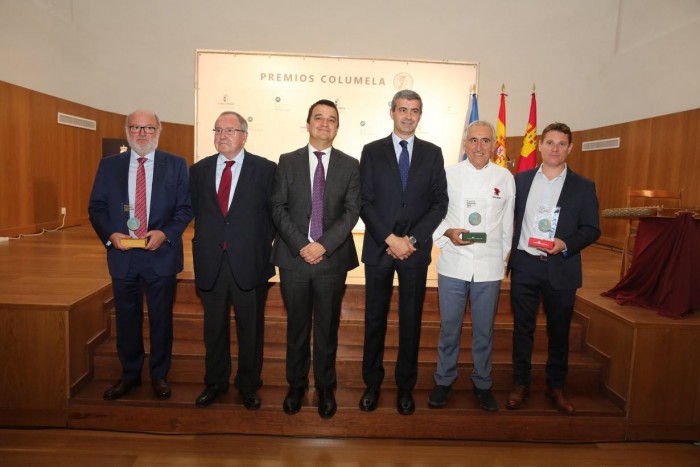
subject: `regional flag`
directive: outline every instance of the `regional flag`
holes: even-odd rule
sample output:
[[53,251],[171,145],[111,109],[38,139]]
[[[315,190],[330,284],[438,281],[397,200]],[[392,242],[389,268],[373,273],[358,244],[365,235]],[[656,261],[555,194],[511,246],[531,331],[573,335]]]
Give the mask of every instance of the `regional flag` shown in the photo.
[[[470,98],[467,114],[467,122],[464,127],[464,134],[468,125],[474,121],[479,120],[479,116],[477,96],[474,86],[470,86],[470,92],[471,100]],[[461,152],[459,156],[458,161],[466,160],[466,156],[460,144]]]
[[506,147],[506,112],[505,99],[506,95],[504,92],[506,87],[502,86],[502,90],[497,124],[496,129],[496,141],[495,152],[493,162],[502,167],[506,167],[508,161]]
[[479,118],[478,103],[477,99],[477,95],[475,92],[471,94],[470,110],[468,123],[470,124],[475,121],[480,119]]
[[536,167],[537,163],[537,140],[536,117],[536,99],[534,90],[533,89],[528,123],[519,159],[516,173],[522,172]]

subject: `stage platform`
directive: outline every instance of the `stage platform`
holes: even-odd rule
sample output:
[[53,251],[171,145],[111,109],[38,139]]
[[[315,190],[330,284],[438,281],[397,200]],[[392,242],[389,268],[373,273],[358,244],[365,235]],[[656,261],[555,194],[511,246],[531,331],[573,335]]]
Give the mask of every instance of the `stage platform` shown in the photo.
[[[100,395],[120,374],[115,348],[111,288],[103,248],[89,224],[0,244],[0,425],[7,426],[47,426],[165,432],[224,432],[311,436],[588,441],[635,439],[700,439],[700,315],[697,311],[683,320],[672,320],[645,309],[617,305],[614,300],[599,295],[617,284],[621,253],[594,245],[583,252],[584,284],[577,296],[575,321],[572,327],[571,370],[568,389],[580,412],[572,417],[556,413],[543,397],[546,332],[543,319],[538,325],[534,366],[533,398],[526,409],[511,412],[502,407],[510,381],[510,335],[512,331],[508,281],[504,279],[495,330],[494,388],[502,410],[492,415],[479,410],[470,393],[470,319],[465,319],[459,378],[447,408],[433,411],[426,404],[435,366],[437,337],[439,330],[435,262],[430,267],[421,344],[419,378],[415,396],[418,410],[409,418],[396,414],[393,366],[397,323],[395,303],[390,314],[386,359],[387,374],[378,411],[365,415],[357,407],[362,385],[360,372],[364,299],[362,266],[349,273],[340,331],[338,413],[331,421],[320,420],[315,410],[313,389],[299,415],[289,417],[280,410],[286,389],[284,378],[284,333],[286,318],[276,277],[272,279],[266,315],[266,341],[262,396],[264,405],[257,413],[244,410],[234,390],[208,409],[195,409],[193,402],[202,385],[203,369],[202,314],[193,281],[190,244],[192,228],[185,235],[185,268],[178,278],[173,365],[169,378],[173,386],[173,398],[166,402],[154,400],[147,383],[123,400],[105,403]],[[354,235],[360,252],[362,233]]]

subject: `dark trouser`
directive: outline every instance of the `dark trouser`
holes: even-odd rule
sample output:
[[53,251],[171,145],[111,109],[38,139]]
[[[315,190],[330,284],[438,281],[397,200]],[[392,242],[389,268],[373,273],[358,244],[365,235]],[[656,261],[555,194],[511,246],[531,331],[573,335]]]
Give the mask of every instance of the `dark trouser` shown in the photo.
[[514,319],[513,348],[513,381],[515,385],[529,385],[531,381],[531,359],[540,297],[542,297],[544,312],[547,320],[548,356],[546,367],[547,383],[550,388],[564,388],[568,369],[569,333],[575,298],[576,289],[554,290],[549,283],[547,267],[547,263],[534,258],[519,250],[512,252],[520,257],[512,261],[511,284],[511,302]]
[[129,252],[132,256],[127,277],[112,280],[115,308],[117,332],[117,350],[122,367],[122,381],[132,381],[140,379],[144,361],[143,324],[143,295],[145,290],[150,330],[150,339],[149,370],[152,379],[166,378],[170,368],[173,336],[172,325],[172,309],[176,287],[176,276],[158,276],[150,266],[151,252],[143,250],[136,250]]
[[380,387],[386,374],[383,365],[385,340],[387,327],[387,319],[393,287],[394,270],[398,272],[399,286],[399,345],[395,373],[395,381],[399,388],[410,390],[415,386],[417,378],[417,366],[422,314],[428,267],[409,268],[399,261],[394,261],[393,265],[387,267],[365,266],[366,291],[365,316],[365,332],[363,362],[363,380],[368,387]]
[[249,290],[240,289],[231,272],[228,258],[224,256],[218,276],[212,289],[208,291],[199,290],[204,310],[204,337],[206,349],[205,368],[205,384],[216,384],[228,387],[231,372],[230,305],[233,304],[235,316],[236,335],[238,344],[238,365],[234,384],[239,391],[245,394],[256,391],[262,384],[261,376],[263,360],[264,330],[264,311],[268,288],[268,283]]
[[313,322],[313,360],[314,384],[317,389],[335,388],[337,380],[335,367],[341,306],[347,272],[336,272],[324,270],[323,259],[317,266],[301,262],[295,270],[280,269],[280,283],[288,316],[287,329],[286,377],[290,386],[296,388],[307,388],[309,383],[308,375],[310,367],[311,328]]

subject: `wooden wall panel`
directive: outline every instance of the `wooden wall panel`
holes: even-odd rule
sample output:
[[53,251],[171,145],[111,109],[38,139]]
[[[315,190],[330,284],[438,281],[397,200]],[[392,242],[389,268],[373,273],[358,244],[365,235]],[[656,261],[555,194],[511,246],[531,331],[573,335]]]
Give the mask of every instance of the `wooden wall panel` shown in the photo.
[[698,354],[698,331],[692,328],[684,329],[680,326],[670,326],[666,329],[656,327],[637,330],[636,352],[631,384],[634,390],[630,392],[629,411],[630,423],[646,423],[683,425],[700,429],[700,395],[697,390],[700,379],[700,360],[696,358]]
[[15,309],[3,306],[0,310],[0,356],[3,360],[0,389],[0,409],[50,410],[63,408],[68,395],[66,382],[68,378],[66,365],[68,348],[66,340],[67,332],[66,312],[53,309],[45,310],[35,309]]
[[[87,222],[87,206],[92,183],[101,155],[103,138],[123,138],[125,116],[99,110],[53,97],[0,81],[0,166],[4,167],[0,174],[0,198],[4,202],[0,213],[0,236],[12,236],[37,232],[44,228],[54,228],[61,224],[60,207],[67,207],[67,225],[77,225]],[[194,131],[191,125],[164,123],[159,148],[181,155],[191,164],[194,156]],[[57,112],[97,121],[97,131],[57,124]]]

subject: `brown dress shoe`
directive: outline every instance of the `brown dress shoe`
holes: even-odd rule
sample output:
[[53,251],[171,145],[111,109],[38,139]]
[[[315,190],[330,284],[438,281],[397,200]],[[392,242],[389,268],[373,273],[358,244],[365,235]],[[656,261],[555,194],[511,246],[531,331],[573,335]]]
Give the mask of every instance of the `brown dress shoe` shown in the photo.
[[510,391],[506,403],[506,407],[513,410],[522,408],[529,397],[530,393],[529,386],[519,385],[514,385]]
[[548,389],[546,395],[550,399],[551,399],[554,405],[559,411],[572,415],[576,413],[576,409],[566,396],[562,388],[558,388],[554,389]]

